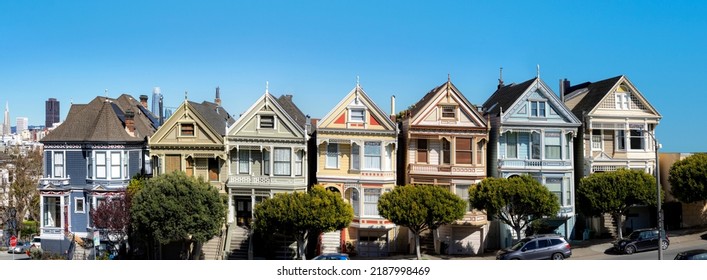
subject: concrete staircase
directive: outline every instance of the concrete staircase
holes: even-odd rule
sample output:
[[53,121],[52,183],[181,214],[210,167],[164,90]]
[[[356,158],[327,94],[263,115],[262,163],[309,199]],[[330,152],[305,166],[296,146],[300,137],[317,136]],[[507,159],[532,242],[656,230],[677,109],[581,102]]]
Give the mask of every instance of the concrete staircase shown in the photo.
[[207,260],[218,260],[219,258],[219,252],[223,249],[219,247],[221,239],[221,238],[222,237],[217,235],[212,238],[205,243],[204,244],[202,248],[202,251],[204,255],[204,259]]
[[328,253],[340,253],[341,251],[340,240],[341,242],[341,230],[336,231],[328,232],[322,234],[321,239],[321,254]]
[[229,260],[248,260],[248,254],[250,239],[248,235],[248,229],[233,224],[230,228],[229,232],[230,238],[230,244],[229,248],[230,250],[227,256]]
[[281,260],[292,260],[297,258],[297,244],[296,240],[292,239],[292,237],[281,235],[274,235],[275,240],[272,241],[275,242],[276,246],[275,258]]
[[434,239],[433,234],[431,230],[423,231],[420,235],[420,252],[424,254],[432,255],[436,254],[434,246]]
[[604,230],[606,230],[611,237],[612,238],[617,238],[618,236],[617,227],[617,223],[611,214],[604,214],[603,217],[603,224]]

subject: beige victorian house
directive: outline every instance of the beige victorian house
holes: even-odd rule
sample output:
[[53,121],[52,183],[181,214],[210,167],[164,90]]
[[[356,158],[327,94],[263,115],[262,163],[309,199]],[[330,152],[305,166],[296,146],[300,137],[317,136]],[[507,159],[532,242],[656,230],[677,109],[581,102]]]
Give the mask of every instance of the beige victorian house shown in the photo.
[[382,194],[392,189],[396,184],[396,152],[398,131],[396,125],[369,97],[358,84],[323,118],[318,123],[314,134],[316,138],[316,182],[329,190],[341,193],[345,200],[353,206],[354,218],[349,227],[340,233],[339,241],[343,246],[348,242],[348,249],[353,245],[360,256],[384,256],[400,247],[392,241],[398,240],[398,231],[393,223],[381,217],[378,212],[377,203]]
[[[562,84],[561,91],[564,103],[582,123],[575,143],[575,167],[577,180],[596,172],[614,171],[620,168],[640,170],[650,174],[655,174],[656,158],[654,139],[654,132],[662,117],[635,86],[626,76],[623,75],[595,82],[588,82],[572,86],[565,80]],[[650,217],[655,214],[650,207],[639,207],[631,208],[624,225],[629,229],[635,229],[656,226]],[[588,226],[599,232],[599,226],[595,223]],[[612,225],[606,220],[607,229],[611,231]]]
[[[399,170],[406,184],[430,185],[443,186],[463,199],[468,203],[469,187],[486,178],[487,164],[488,125],[486,121],[477,110],[451,82],[448,81],[430,91],[409,110],[402,115],[402,140],[401,147],[405,154],[401,157],[406,167]],[[443,254],[477,254],[483,252],[485,239],[488,232],[486,213],[469,208],[463,219],[422,235],[423,241],[434,242],[434,248],[427,248],[425,242],[421,241],[424,249]],[[414,246],[414,240],[410,242]]]
[[215,103],[205,101],[200,104],[192,101],[185,100],[157,131],[149,138],[149,147],[153,165],[153,174],[158,175],[178,171],[183,171],[189,176],[200,177],[224,193],[228,173],[226,167],[227,155],[224,148],[224,138],[226,127],[235,121],[224,108],[220,106],[220,99]]

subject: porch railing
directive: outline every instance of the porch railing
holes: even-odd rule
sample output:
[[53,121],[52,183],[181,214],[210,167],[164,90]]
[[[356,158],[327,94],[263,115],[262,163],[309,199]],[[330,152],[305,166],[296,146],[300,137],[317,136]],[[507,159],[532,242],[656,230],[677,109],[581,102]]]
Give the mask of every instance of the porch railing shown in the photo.
[[229,177],[228,184],[231,185],[297,185],[306,184],[306,181],[304,177],[293,177],[261,176],[251,176],[233,175]]
[[499,167],[551,167],[549,168],[556,167],[571,167],[572,165],[569,160],[529,160],[503,159],[499,161]]

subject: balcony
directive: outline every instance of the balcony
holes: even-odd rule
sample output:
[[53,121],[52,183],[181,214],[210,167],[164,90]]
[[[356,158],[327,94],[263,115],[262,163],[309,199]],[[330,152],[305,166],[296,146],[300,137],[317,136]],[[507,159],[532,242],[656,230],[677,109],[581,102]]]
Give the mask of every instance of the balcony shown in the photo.
[[571,161],[567,160],[533,160],[511,159],[499,159],[499,168],[512,168],[535,169],[567,169],[572,167]]
[[276,185],[295,186],[306,185],[306,180],[303,176],[293,177],[261,176],[237,175],[230,175],[227,185],[231,186],[240,185],[254,185],[263,186]]
[[485,167],[462,166],[454,165],[439,165],[417,164],[410,164],[409,171],[410,174],[428,175],[459,176],[485,176],[486,172]]

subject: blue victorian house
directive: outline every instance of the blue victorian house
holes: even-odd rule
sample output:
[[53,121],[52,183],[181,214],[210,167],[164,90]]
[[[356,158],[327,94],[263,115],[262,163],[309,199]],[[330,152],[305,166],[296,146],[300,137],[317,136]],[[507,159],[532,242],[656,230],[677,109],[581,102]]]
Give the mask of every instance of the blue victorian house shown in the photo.
[[131,96],[124,94],[117,98],[97,97],[87,104],[73,104],[64,122],[40,141],[44,146],[44,175],[39,181],[40,205],[40,228],[43,250],[56,253],[66,253],[72,236],[87,237],[93,225],[90,216],[91,211],[104,202],[121,194],[133,176],[150,170],[147,153],[147,139],[155,132],[158,125],[157,120],[145,106]]
[[[557,227],[557,232],[570,240],[575,219],[574,186],[573,140],[581,123],[575,116],[540,78],[537,77],[518,84],[503,85],[502,81],[495,93],[483,104],[484,112],[490,123],[488,162],[488,177],[507,178],[524,174],[530,175],[556,195],[561,207],[559,213],[554,217],[546,217],[545,222]],[[518,238],[513,231],[501,230],[499,235],[501,247],[510,246],[511,238]]]

